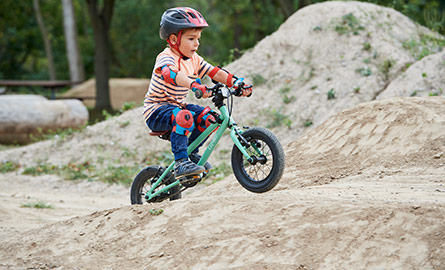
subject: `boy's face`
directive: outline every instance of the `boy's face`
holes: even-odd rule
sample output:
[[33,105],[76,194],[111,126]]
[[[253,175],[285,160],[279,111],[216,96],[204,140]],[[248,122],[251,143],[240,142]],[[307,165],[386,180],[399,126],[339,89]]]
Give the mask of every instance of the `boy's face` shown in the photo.
[[180,51],[187,57],[191,58],[197,50],[200,44],[199,40],[200,40],[202,29],[187,29],[185,30],[184,30],[181,36],[181,41],[179,47]]

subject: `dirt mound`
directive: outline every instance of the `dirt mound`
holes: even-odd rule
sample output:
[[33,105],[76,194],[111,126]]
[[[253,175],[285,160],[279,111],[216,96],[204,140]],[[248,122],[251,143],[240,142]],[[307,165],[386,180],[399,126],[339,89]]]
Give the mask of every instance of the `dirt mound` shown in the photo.
[[[145,94],[148,90],[149,80],[145,79],[119,78],[121,79],[113,78],[109,80],[110,94],[111,104],[114,109],[121,109],[125,103],[133,102],[136,104],[142,104]],[[95,79],[91,79],[87,81],[70,89],[70,90],[62,96],[67,97],[88,97],[82,101],[88,107],[95,107],[96,87],[96,83]]]
[[410,66],[406,71],[388,85],[385,91],[378,96],[378,99],[391,98],[391,97],[400,96],[406,97],[411,96],[424,96],[445,95],[445,50],[443,52],[428,56]]
[[150,215],[151,206],[130,206],[98,212],[29,231],[18,240],[8,236],[2,240],[1,250],[2,266],[10,266],[46,269],[58,268],[71,269],[162,269],[166,268],[181,269],[324,269],[419,268],[440,269],[445,261],[443,250],[445,237],[443,219],[444,209],[422,205],[388,206],[382,201],[371,204],[357,203],[353,201],[337,201],[328,197],[321,201],[321,197],[309,198],[301,193],[272,192],[261,196],[225,197],[204,197],[184,200],[162,205],[164,212],[159,215]]
[[[287,163],[288,173],[296,171],[304,172],[305,177],[311,180],[305,184],[314,184],[327,183],[335,179],[342,178],[348,175],[360,173],[367,168],[380,166],[388,168],[429,167],[437,168],[445,165],[444,157],[445,147],[445,98],[441,97],[429,97],[425,98],[397,98],[361,104],[337,114],[295,142],[289,145],[287,153]],[[299,181],[297,176],[292,182]]]
[[441,269],[445,262],[445,227],[443,221],[445,198],[441,193],[445,191],[443,176],[445,172],[443,152],[445,148],[445,98],[439,97],[420,98],[398,98],[361,104],[338,114],[287,147],[287,163],[286,174],[276,189],[264,194],[252,194],[241,188],[232,177],[212,185],[181,200],[146,206],[130,206],[97,212],[28,231],[19,238],[12,232],[1,239],[0,258],[4,267],[29,268],[132,269],[165,267],[179,269],[323,269],[418,268]]
[[[259,123],[273,127],[279,127],[278,133],[283,142],[287,143],[293,141],[311,127],[321,124],[331,116],[337,113],[360,103],[374,100],[380,95],[384,95],[390,83],[398,78],[425,53],[433,54],[441,51],[445,41],[443,37],[415,23],[397,11],[368,3],[348,1],[344,2],[329,1],[324,3],[311,5],[300,10],[292,16],[275,32],[261,41],[251,50],[245,53],[242,58],[227,67],[237,74],[246,75],[255,85],[253,98],[236,102],[242,106],[236,109],[237,119],[247,119],[251,124]],[[428,84],[443,85],[443,76],[432,76],[445,73],[445,65],[438,65],[430,58],[422,62],[429,81],[419,81],[418,87],[429,89]],[[398,97],[398,92],[392,91],[385,97]],[[399,91],[405,88],[403,84],[393,87]],[[245,114],[246,111],[256,112],[254,117]],[[408,82],[412,76],[408,76],[403,82]],[[421,71],[416,76],[422,75]]]

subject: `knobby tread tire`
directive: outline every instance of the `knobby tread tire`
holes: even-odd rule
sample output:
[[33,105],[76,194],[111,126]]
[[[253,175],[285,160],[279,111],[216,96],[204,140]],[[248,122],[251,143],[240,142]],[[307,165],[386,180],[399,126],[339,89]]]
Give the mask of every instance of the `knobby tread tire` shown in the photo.
[[[147,167],[140,171],[133,181],[131,188],[130,193],[131,204],[142,204],[146,201],[143,195],[141,195],[143,189],[147,182],[151,187],[151,181],[156,175],[161,167],[157,165],[152,165]],[[164,183],[169,184],[175,181],[173,176],[170,172],[166,177],[167,180]],[[180,186],[178,185],[173,187],[169,190],[169,194],[173,194],[180,191]],[[170,200],[174,200],[182,198],[181,193],[180,193],[170,198]]]
[[[271,151],[272,155],[272,160],[268,160],[267,162],[272,162],[272,169],[265,179],[258,181],[254,180],[245,169],[244,165],[247,159],[245,158],[236,145],[233,146],[231,159],[232,167],[235,176],[238,181],[243,187],[252,192],[261,193],[268,191],[275,187],[281,178],[284,171],[285,163],[285,157],[283,149],[277,137],[268,129],[261,127],[253,127],[241,134],[249,142],[252,140],[256,140],[261,141],[266,144]],[[254,166],[261,166],[260,163]]]

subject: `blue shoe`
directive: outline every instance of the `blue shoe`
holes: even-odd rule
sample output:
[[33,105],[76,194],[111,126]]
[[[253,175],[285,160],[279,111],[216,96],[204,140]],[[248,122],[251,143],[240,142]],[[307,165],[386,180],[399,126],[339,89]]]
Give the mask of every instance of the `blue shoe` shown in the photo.
[[194,175],[198,175],[206,170],[203,166],[199,166],[188,159],[184,158],[176,161],[175,168],[174,173],[175,171],[175,178],[179,178],[181,177]]
[[[201,156],[200,155],[196,153],[191,153],[189,157],[192,162],[196,164],[198,163],[201,158]],[[204,165],[204,168],[207,170],[209,170],[213,168],[211,164],[208,162],[207,161]]]

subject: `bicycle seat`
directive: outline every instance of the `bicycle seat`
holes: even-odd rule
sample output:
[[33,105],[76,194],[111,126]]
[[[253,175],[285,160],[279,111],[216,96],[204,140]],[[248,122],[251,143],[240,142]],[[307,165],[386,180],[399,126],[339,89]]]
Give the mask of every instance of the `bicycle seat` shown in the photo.
[[170,130],[167,130],[163,131],[150,131],[149,134],[151,136],[161,136],[169,132],[170,132]]
[[164,131],[150,131],[149,134],[151,136],[156,136],[164,140],[170,141],[171,130],[168,130]]

